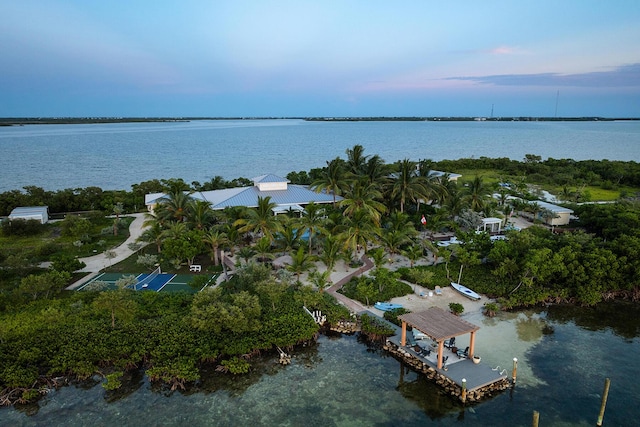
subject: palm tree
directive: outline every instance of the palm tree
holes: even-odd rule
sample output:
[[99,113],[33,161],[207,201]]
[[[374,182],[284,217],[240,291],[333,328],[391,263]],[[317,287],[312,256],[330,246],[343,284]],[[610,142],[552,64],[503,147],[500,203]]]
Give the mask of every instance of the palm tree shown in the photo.
[[277,234],[276,238],[276,242],[279,247],[284,252],[289,252],[299,247],[301,238],[302,230],[299,228],[295,228],[294,224],[288,224],[283,227],[283,231]]
[[389,179],[389,175],[390,169],[378,155],[374,155],[368,159],[364,165],[361,173],[361,177],[366,178],[367,182],[371,184],[376,185],[383,190],[387,186]]
[[271,242],[268,237],[264,236],[258,240],[254,246],[255,251],[257,256],[261,262],[265,262],[267,260],[271,260],[275,258],[274,254],[270,251],[272,250],[271,246]]
[[317,288],[319,293],[322,293],[327,286],[331,284],[330,277],[331,271],[327,270],[321,272],[317,270],[313,270],[309,275],[310,282]]
[[417,174],[416,162],[405,159],[399,163],[399,169],[393,180],[391,193],[392,197],[399,197],[400,201],[400,212],[404,212],[404,206],[407,201],[412,201],[417,203],[421,198],[425,200],[428,198],[427,189],[425,183],[425,179]]
[[271,201],[271,196],[264,197],[266,198],[259,197],[257,207],[247,211],[247,217],[238,219],[233,225],[240,225],[239,232],[250,232],[259,233],[263,236],[268,238],[270,243],[274,241],[274,233],[278,232],[282,230],[282,224],[273,213],[273,209],[278,205]]
[[345,195],[345,199],[339,205],[344,208],[344,216],[353,217],[356,212],[363,211],[370,217],[378,227],[380,223],[381,214],[386,211],[385,205],[377,200],[382,199],[382,193],[377,189],[375,185],[366,182],[362,180],[356,180],[353,183],[348,194]]
[[389,253],[390,257],[394,255],[399,252],[401,246],[412,241],[404,230],[385,230],[384,228],[380,234],[380,240]]
[[474,178],[465,189],[463,198],[472,210],[478,212],[482,211],[486,203],[486,197],[489,193],[489,189],[483,182],[482,177],[476,175]]
[[188,221],[192,226],[194,228],[199,230],[204,229],[207,225],[211,223],[214,218],[214,214],[211,208],[210,202],[203,200],[191,200],[188,205]]
[[348,158],[347,163],[349,168],[349,172],[357,176],[359,176],[363,174],[368,157],[364,155],[364,147],[358,144],[351,149],[347,149],[346,152]]
[[171,192],[161,199],[156,209],[157,210],[156,215],[162,220],[184,222],[188,214],[188,206],[191,200],[190,193],[186,193],[183,191],[174,191],[176,192]]
[[328,271],[332,272],[335,266],[336,261],[339,259],[340,253],[340,246],[339,242],[336,238],[331,235],[327,235],[324,239],[322,251],[319,258],[326,266]]
[[124,211],[123,203],[119,202],[114,205],[113,209],[113,213],[114,213],[116,217],[113,224],[113,228],[114,236],[118,236],[118,228],[120,220],[120,216]]
[[325,210],[321,206],[311,202],[306,206],[302,215],[296,222],[298,227],[303,230],[308,230],[308,252],[312,254],[312,238],[318,233],[328,233],[324,226],[325,221],[324,216]]
[[414,267],[415,262],[419,260],[423,255],[423,250],[422,246],[415,244],[410,246],[407,250],[403,251],[402,254],[409,259],[410,263],[410,267]]
[[245,265],[248,264],[251,259],[256,255],[256,251],[251,247],[249,246],[245,246],[241,248],[240,248],[238,252],[238,256],[245,261]]
[[288,271],[290,271],[296,274],[298,283],[300,280],[300,275],[306,271],[310,270],[314,265],[313,261],[316,258],[306,252],[302,246],[298,250],[291,255],[292,259],[292,263],[286,267]]
[[357,251],[359,247],[363,247],[366,253],[368,242],[374,240],[376,235],[374,221],[365,210],[356,210],[351,217],[344,217],[344,231],[339,236],[343,243],[345,249],[350,249],[353,251]]
[[186,224],[182,222],[174,222],[169,224],[167,228],[163,232],[164,238],[171,239],[178,239],[182,237],[188,230]]
[[211,260],[214,261],[214,265],[217,266],[219,265],[219,250],[220,246],[227,244],[228,240],[226,234],[223,232],[221,232],[212,227],[203,237],[203,242],[208,245],[211,249]]
[[164,230],[161,223],[155,215],[149,214],[145,214],[145,220],[143,223],[144,231],[137,240],[144,242],[153,243],[156,245],[158,253],[161,253],[161,246],[163,241],[165,237]]
[[324,191],[333,195],[333,206],[336,207],[336,197],[342,194],[343,190],[346,186],[346,177],[345,173],[344,160],[337,158],[331,161],[327,161],[327,167],[322,170],[321,178],[313,182],[310,187],[315,191],[319,193]]

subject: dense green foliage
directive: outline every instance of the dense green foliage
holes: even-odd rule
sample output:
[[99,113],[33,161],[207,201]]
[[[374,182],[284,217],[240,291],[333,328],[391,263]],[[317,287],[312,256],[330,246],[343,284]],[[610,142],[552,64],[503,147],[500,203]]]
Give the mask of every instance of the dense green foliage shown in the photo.
[[59,298],[36,298],[19,311],[5,312],[0,319],[0,388],[24,389],[25,393],[45,383],[47,378],[58,376],[70,376],[82,379],[98,374],[107,376],[106,389],[116,388],[124,371],[143,368],[151,380],[163,382],[174,388],[181,388],[199,378],[201,364],[218,362],[231,373],[247,372],[250,364],[239,356],[272,349],[274,345],[285,348],[313,339],[319,328],[303,309],[303,305],[335,315],[339,312],[325,296],[308,288],[298,290],[274,281],[265,268],[251,264],[238,272],[235,278],[221,288],[202,292],[196,295],[115,290],[102,292],[74,292]]
[[406,295],[413,292],[412,287],[398,280],[399,275],[396,273],[384,268],[378,268],[373,272],[372,277],[362,276],[353,279],[349,282],[341,289],[341,293],[352,299],[357,300],[367,305],[372,305],[376,302],[381,301],[388,301],[393,298]]

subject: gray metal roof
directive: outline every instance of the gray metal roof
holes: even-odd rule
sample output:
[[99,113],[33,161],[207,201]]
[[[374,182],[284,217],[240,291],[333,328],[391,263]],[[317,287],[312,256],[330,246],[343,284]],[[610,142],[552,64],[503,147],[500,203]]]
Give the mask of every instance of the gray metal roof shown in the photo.
[[[321,204],[326,203],[333,203],[333,196],[325,192],[318,193],[306,187],[308,186],[288,184],[286,190],[260,191],[257,186],[232,188],[200,192],[192,193],[191,198],[199,200],[208,201],[211,205],[211,209],[218,210],[236,206],[257,207],[259,197],[265,198],[270,195],[272,202],[280,206],[288,207],[292,205],[305,205],[312,202]],[[150,205],[155,204],[167,195],[161,193],[154,193],[145,195],[145,204]],[[274,175],[266,175],[263,177],[275,177],[280,179],[272,182],[282,182],[282,178],[277,177]],[[337,201],[342,200],[340,196],[336,196]]]
[[291,182],[288,179],[280,177],[276,175],[272,174],[267,174],[256,177],[255,177],[251,180],[255,183],[261,183],[276,182],[287,183]]

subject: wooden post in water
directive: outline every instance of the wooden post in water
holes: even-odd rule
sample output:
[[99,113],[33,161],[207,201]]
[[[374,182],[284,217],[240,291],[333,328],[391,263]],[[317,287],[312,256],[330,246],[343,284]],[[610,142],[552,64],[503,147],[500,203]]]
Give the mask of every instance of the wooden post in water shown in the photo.
[[533,411],[532,426],[533,427],[538,427],[539,421],[539,412],[537,411]]
[[462,388],[461,399],[463,403],[466,403],[466,397],[467,391],[466,380],[464,377],[462,380]]
[[517,363],[518,359],[517,358],[513,358],[513,362],[512,381],[514,385],[516,383],[517,371]]
[[597,422],[597,426],[602,426],[603,424],[603,419],[609,390],[610,384],[610,380],[611,379],[607,378],[605,380],[605,384],[603,393],[602,398],[600,410]]

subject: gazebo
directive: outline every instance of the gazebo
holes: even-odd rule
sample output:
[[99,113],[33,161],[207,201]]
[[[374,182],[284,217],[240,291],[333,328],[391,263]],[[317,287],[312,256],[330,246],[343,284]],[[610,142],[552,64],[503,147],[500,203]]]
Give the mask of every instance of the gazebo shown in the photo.
[[402,322],[401,338],[400,342],[401,346],[406,346],[406,340],[407,324],[420,331],[438,343],[437,368],[442,370],[443,360],[444,341],[448,339],[468,333],[470,334],[469,351],[469,358],[472,358],[474,354],[475,334],[480,328],[472,323],[468,322],[453,314],[437,307],[432,307],[425,311],[404,314],[398,317]]
[[[490,233],[498,233],[501,231],[501,227],[503,220],[500,218],[492,217],[488,217],[490,218],[483,218],[482,221],[482,230],[487,232],[487,228]],[[478,227],[479,231],[480,227]]]

